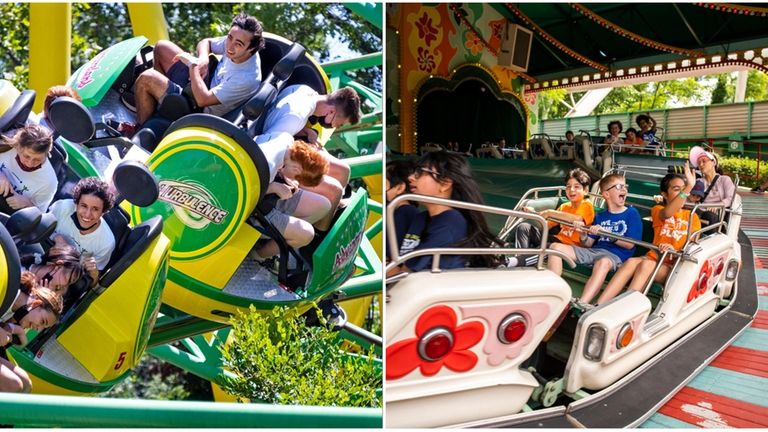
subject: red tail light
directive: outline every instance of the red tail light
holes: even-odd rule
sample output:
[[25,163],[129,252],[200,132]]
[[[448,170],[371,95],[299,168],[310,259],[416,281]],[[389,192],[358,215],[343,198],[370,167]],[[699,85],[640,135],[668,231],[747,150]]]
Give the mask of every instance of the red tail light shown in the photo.
[[523,315],[517,313],[513,313],[504,318],[499,326],[497,336],[502,343],[509,344],[513,343],[521,339],[527,330],[527,322]]
[[444,327],[434,327],[423,334],[418,344],[418,352],[420,357],[425,360],[433,362],[438,360],[451,352],[454,344],[455,338],[452,332],[448,329]]

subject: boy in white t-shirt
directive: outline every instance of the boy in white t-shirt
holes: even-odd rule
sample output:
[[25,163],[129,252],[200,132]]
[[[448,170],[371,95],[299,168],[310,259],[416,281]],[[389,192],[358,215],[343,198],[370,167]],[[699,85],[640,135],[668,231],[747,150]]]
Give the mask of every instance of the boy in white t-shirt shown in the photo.
[[98,280],[100,270],[104,270],[116,245],[116,240],[111,230],[102,216],[113,207],[115,198],[113,193],[105,182],[95,177],[90,177],[79,180],[72,192],[73,199],[65,199],[54,202],[50,207],[50,211],[56,218],[57,222],[56,233],[66,236],[81,253],[85,258],[84,267],[94,282]]
[[[273,135],[279,133],[287,133],[295,137],[299,137],[312,144],[317,144],[317,132],[310,126],[317,124],[325,128],[337,128],[347,124],[357,124],[360,119],[360,98],[356,91],[350,87],[341,88],[328,95],[322,95],[307,85],[292,85],[283,89],[277,97],[275,103],[266,114],[263,135]],[[326,151],[322,152],[329,164],[329,170],[320,185],[302,188],[319,194],[330,200],[333,211],[314,225],[322,231],[329,229],[334,214],[343,194],[343,190],[349,181],[350,169],[349,165],[333,156]]]
[[4,197],[9,208],[4,210],[10,212],[23,208],[35,206],[45,213],[56,192],[57,184],[57,179],[53,168],[48,160],[48,156],[53,144],[51,134],[46,127],[34,124],[30,124],[18,129],[11,139],[3,137],[4,145],[0,145],[0,191],[0,196]]

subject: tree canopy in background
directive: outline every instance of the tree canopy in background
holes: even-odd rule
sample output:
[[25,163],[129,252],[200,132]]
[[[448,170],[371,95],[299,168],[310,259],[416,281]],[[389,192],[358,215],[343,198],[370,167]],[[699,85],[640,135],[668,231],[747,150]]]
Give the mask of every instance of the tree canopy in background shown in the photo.
[[[732,103],[734,99],[736,80],[730,72],[717,75],[703,76],[647,83],[613,88],[609,94],[600,102],[591,115],[599,115],[612,113],[635,112],[690,106],[724,103]],[[563,118],[570,109],[563,102],[570,104],[571,97],[565,89],[543,91],[539,95],[539,118],[546,119]],[[768,75],[755,70],[749,70],[745,97],[745,101],[758,101],[768,99]],[[586,92],[573,92],[573,100],[578,101]]]
[[[257,17],[263,24],[265,31],[271,32],[300,43],[321,63],[331,60],[330,40],[334,39],[346,44],[351,51],[363,54],[378,52],[382,49],[381,31],[340,4],[306,3],[162,3],[168,27],[170,39],[188,51],[194,51],[197,42],[203,38],[226,34],[233,16],[241,10]],[[72,8],[72,72],[105,48],[133,36],[130,20],[125,3],[73,3]],[[27,88],[28,78],[29,30],[29,3],[1,3],[0,10],[0,67],[5,79],[11,80],[18,89]],[[352,72],[356,81],[381,92],[381,67]]]

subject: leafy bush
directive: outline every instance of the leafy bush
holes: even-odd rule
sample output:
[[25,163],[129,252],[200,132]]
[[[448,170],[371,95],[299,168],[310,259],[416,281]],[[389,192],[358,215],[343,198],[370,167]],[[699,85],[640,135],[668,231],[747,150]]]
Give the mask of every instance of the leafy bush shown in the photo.
[[761,160],[760,173],[760,178],[757,177],[757,160],[748,158],[738,157],[722,157],[718,159],[724,172],[734,178],[737,173],[740,179],[740,186],[745,186],[750,188],[760,185],[768,179],[768,162]]
[[335,332],[325,326],[307,327],[302,318],[287,313],[285,309],[277,308],[270,313],[258,314],[252,305],[250,313],[240,313],[232,319],[232,330],[233,340],[228,344],[222,344],[224,367],[234,373],[235,378],[227,378],[222,388],[242,400],[249,399],[278,404],[297,405],[369,407],[381,407],[380,393],[376,391],[382,385],[382,370],[370,353],[366,356],[354,356],[343,352],[340,348],[342,342],[337,340]]
[[109,398],[148,399],[159,400],[184,400],[190,398],[190,393],[185,387],[185,374],[179,369],[171,365],[166,364],[159,360],[146,354],[144,354],[139,364],[127,378],[101,396]]

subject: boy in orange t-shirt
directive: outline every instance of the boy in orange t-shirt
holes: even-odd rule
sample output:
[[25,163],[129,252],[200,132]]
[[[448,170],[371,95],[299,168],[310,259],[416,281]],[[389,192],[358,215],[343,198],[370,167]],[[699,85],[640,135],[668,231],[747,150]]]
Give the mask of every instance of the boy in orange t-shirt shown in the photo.
[[[678,251],[682,249],[687,240],[688,227],[691,214],[690,210],[682,209],[695,183],[695,176],[686,161],[685,169],[685,178],[679,174],[667,174],[662,180],[660,186],[661,194],[664,199],[664,205],[655,205],[651,211],[654,233],[653,243],[662,251]],[[631,278],[629,288],[638,291],[642,291],[656,267],[659,256],[656,251],[651,250],[645,256],[631,258],[621,265],[598,300],[597,304],[602,304],[616,296]],[[672,255],[667,257],[657,273],[654,281],[660,283],[665,282],[674,263]],[[699,216],[694,213],[690,232],[698,231],[701,227]]]
[[[556,210],[544,210],[538,214],[548,220],[548,230],[560,225],[560,230],[555,236],[554,241],[569,245],[581,246],[580,233],[569,226],[558,224],[558,220],[572,223],[580,220],[586,225],[592,224],[595,215],[593,206],[591,201],[584,199],[590,183],[590,177],[582,170],[577,168],[570,171],[566,177],[566,196],[570,201],[563,204]],[[515,248],[527,248],[538,247],[541,243],[541,232],[539,228],[528,222],[523,222],[517,228],[515,235]],[[521,256],[508,258],[507,267],[514,267],[519,265],[532,266],[537,264],[539,255],[523,255]],[[526,212],[535,212],[530,208],[525,208]]]

